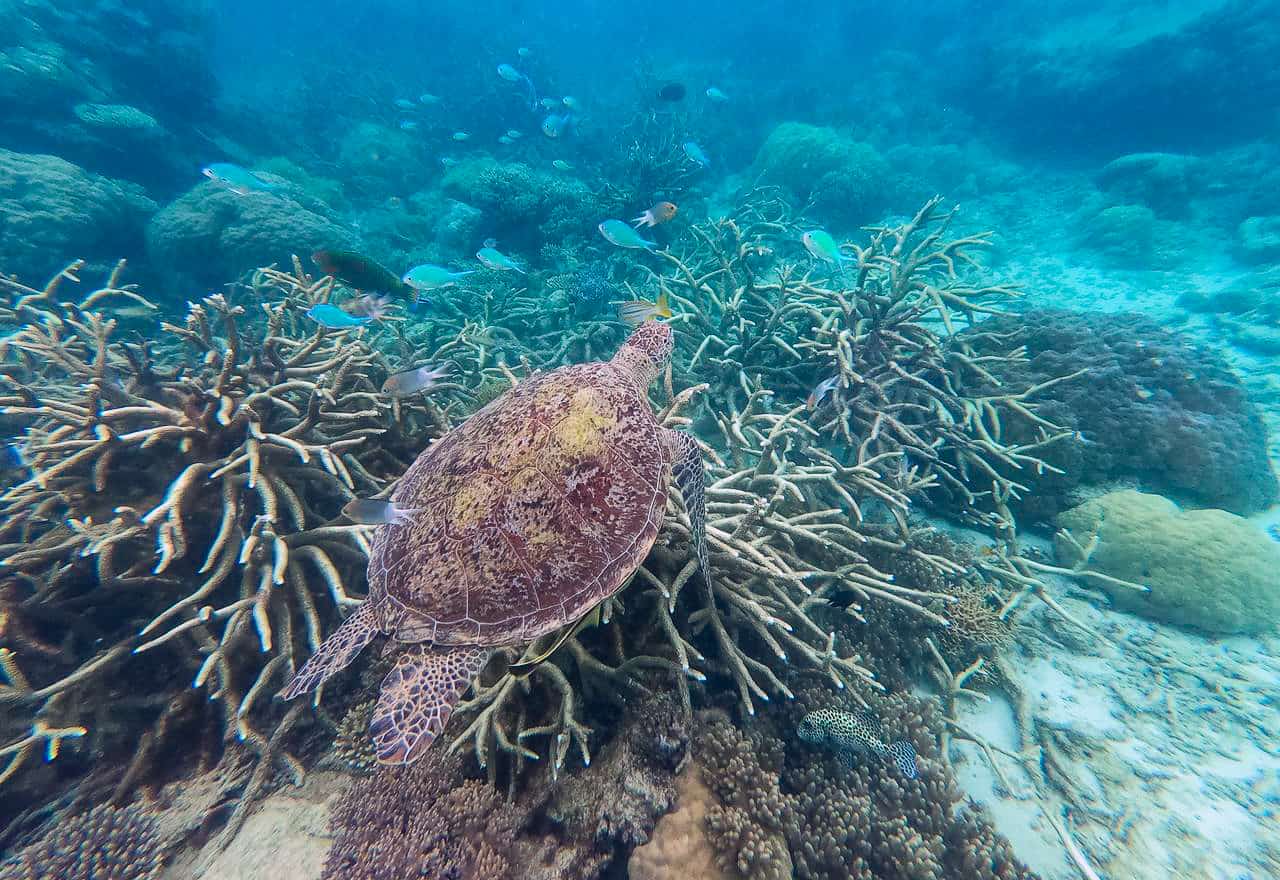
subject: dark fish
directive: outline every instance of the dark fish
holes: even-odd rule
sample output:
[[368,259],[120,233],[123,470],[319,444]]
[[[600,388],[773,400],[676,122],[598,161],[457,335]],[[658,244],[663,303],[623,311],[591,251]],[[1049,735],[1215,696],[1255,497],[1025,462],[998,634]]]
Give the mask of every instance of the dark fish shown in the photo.
[[679,102],[686,96],[687,90],[684,84],[677,82],[668,82],[658,89],[657,96],[659,99],[667,102]]
[[351,251],[319,250],[312,255],[312,259],[323,272],[360,291],[399,294],[412,298],[414,293],[398,276],[368,257]]
[[918,774],[915,749],[906,739],[886,744],[879,720],[867,712],[850,712],[827,708],[807,713],[796,730],[800,739],[836,751],[846,766],[853,768],[857,762],[857,754],[869,752],[892,760],[900,773],[908,779],[915,779]]

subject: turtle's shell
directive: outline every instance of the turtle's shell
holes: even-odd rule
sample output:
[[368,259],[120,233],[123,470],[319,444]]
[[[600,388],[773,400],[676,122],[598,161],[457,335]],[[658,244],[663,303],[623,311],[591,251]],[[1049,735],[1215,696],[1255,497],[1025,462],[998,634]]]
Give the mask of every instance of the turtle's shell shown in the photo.
[[381,526],[375,535],[369,566],[370,598],[379,604],[381,628],[401,641],[452,644],[503,645],[529,640],[572,622],[621,587],[643,560],[660,530],[671,466],[646,395],[624,373],[607,362],[566,367],[528,379],[495,400],[425,450],[403,476],[392,497],[398,507],[420,509],[403,525]]

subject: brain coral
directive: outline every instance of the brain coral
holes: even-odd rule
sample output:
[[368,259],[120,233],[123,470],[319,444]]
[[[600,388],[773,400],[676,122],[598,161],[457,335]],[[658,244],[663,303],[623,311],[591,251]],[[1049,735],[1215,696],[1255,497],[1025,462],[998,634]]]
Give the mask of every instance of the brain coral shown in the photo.
[[[1032,490],[1021,500],[1018,512],[1029,517],[1049,517],[1072,505],[1070,495],[1078,487],[1128,479],[1157,492],[1246,515],[1266,508],[1280,497],[1280,488],[1267,460],[1265,429],[1243,386],[1221,357],[1147,317],[1132,313],[1081,313],[1062,310],[1038,310],[990,319],[960,334],[956,341],[984,354],[1026,346],[1027,361],[1001,363],[995,373],[1005,387],[1025,387],[1087,368],[1086,377],[1051,387],[1036,396],[1039,416],[1081,432],[1084,438],[1062,441],[1036,453],[1066,473],[1019,476]],[[1032,439],[1026,426],[1006,423],[1006,441]]]
[[308,255],[320,247],[347,248],[355,246],[356,236],[325,214],[319,200],[308,200],[301,193],[285,190],[239,195],[213,182],[202,183],[172,202],[153,217],[146,230],[146,250],[156,268],[177,280],[214,287],[251,269],[273,263],[286,264],[292,254]]
[[1161,496],[1123,490],[1107,494],[1059,515],[1056,522],[1074,538],[1074,543],[1060,535],[1057,541],[1058,553],[1068,565],[1081,561],[1077,544],[1085,547],[1096,534],[1098,542],[1089,559],[1090,567],[1110,576],[1150,586],[1149,594],[1102,583],[1116,606],[1160,620],[1221,633],[1257,633],[1275,628],[1280,611],[1280,546],[1249,521],[1220,510],[1180,510],[1176,504]]
[[822,222],[840,226],[854,226],[877,219],[875,215],[885,207],[889,193],[885,181],[891,177],[889,165],[871,145],[853,140],[833,129],[794,122],[785,122],[775,128],[758,151],[753,170],[761,182],[782,187],[800,204],[811,198]]
[[140,187],[94,174],[55,156],[26,154],[0,150],[0,254],[4,255],[6,272],[14,273],[29,282],[41,282],[64,266],[67,259],[75,257],[102,263],[141,253],[143,227],[156,207]]
[[447,194],[481,210],[486,221],[485,228],[510,247],[532,252],[548,241],[558,241],[570,235],[592,235],[600,218],[600,202],[585,183],[565,174],[552,174],[534,169],[524,163],[505,163],[490,159],[475,159],[461,162],[445,176],[441,184]]

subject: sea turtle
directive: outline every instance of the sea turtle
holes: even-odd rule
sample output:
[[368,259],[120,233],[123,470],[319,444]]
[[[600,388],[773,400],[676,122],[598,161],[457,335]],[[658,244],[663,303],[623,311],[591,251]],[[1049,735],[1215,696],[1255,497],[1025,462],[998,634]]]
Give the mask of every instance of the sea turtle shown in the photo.
[[377,634],[387,634],[403,646],[384,682],[369,727],[380,763],[399,764],[415,761],[443,729],[455,705],[495,648],[524,643],[575,624],[627,582],[646,556],[660,529],[672,477],[683,494],[699,568],[707,575],[703,461],[692,435],[659,426],[651,409],[646,391],[670,358],[674,341],[669,325],[651,320],[639,326],[610,361],[568,366],[524,380],[429,446],[408,469],[390,498],[397,508],[417,511],[401,521],[377,526],[368,567],[369,597],[318,649],[279,694],[289,700],[309,691],[346,666]]

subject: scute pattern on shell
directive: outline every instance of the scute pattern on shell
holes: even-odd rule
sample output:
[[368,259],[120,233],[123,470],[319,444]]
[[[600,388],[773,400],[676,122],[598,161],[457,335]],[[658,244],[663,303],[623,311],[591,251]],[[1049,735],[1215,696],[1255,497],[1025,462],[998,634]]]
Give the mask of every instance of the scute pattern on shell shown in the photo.
[[534,638],[575,619],[616,590],[643,560],[660,529],[672,467],[649,402],[629,377],[607,362],[566,367],[528,379],[488,405],[421,454],[401,480],[392,498],[400,505],[425,511],[403,527],[383,527],[375,534],[370,569],[370,597],[380,604],[382,629],[404,642],[495,645]]

